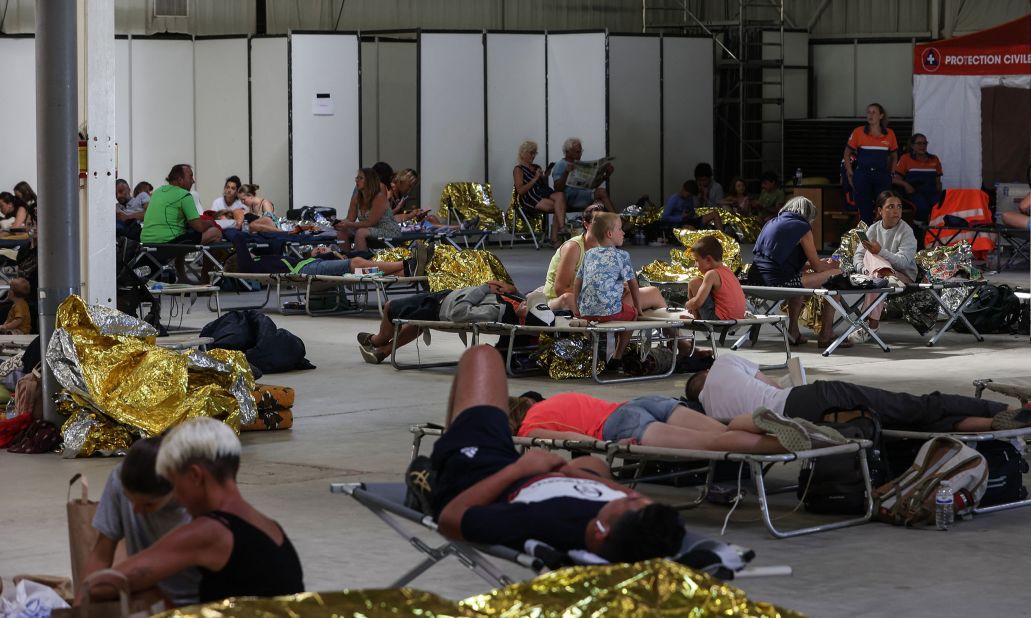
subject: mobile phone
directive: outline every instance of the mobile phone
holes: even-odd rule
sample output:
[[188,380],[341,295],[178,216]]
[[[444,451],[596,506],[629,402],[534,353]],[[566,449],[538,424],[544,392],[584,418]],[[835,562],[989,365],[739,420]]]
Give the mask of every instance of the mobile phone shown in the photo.
[[864,231],[860,230],[857,231],[857,236],[858,236],[860,240],[865,242],[869,240],[868,236],[867,235]]
[[553,168],[555,166],[555,162],[553,161],[546,166],[545,170],[546,172],[550,172]]

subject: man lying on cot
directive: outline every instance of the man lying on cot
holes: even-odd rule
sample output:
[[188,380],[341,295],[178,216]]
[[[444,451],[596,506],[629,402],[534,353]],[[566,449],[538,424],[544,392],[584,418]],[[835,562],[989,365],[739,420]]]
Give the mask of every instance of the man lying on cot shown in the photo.
[[543,310],[530,307],[514,285],[503,281],[491,280],[482,285],[413,295],[389,301],[385,304],[378,332],[374,333],[361,332],[357,336],[361,354],[367,363],[378,364],[391,355],[395,348],[399,348],[415,340],[420,334],[420,327],[405,324],[395,333],[394,321],[399,319],[410,320],[469,323],[474,322],[489,322],[513,324],[548,325],[553,321],[553,316],[546,306]]
[[253,257],[248,250],[246,238],[237,235],[232,241],[236,249],[237,263],[240,272],[251,273],[291,273],[315,276],[340,276],[354,273],[357,268],[378,268],[385,276],[423,276],[427,262],[424,252],[413,252],[414,257],[401,261],[375,261],[357,257],[349,258],[324,246],[314,247],[309,258],[281,255]]
[[[802,422],[772,418],[773,412],[765,408],[759,408],[756,419],[746,415],[735,417],[725,424],[688,407],[676,398],[652,395],[639,397],[620,403],[607,401],[579,393],[562,393],[546,399],[536,400],[529,394],[511,398],[509,408],[511,429],[516,436],[548,439],[628,442],[646,446],[744,453],[775,453],[841,444],[847,441],[834,430]],[[766,428],[775,435],[763,435]]]
[[614,562],[631,562],[674,555],[680,548],[684,535],[683,523],[674,508],[660,504],[611,480],[605,462],[593,457],[580,457],[571,462],[553,453],[531,450],[521,455],[516,452],[509,427],[507,382],[503,360],[494,348],[482,344],[468,349],[460,360],[450,394],[444,435],[435,444],[431,457],[416,457],[406,474],[406,483],[425,511],[434,516],[444,537],[477,543],[506,545],[521,551],[526,540],[535,539],[562,551],[586,550]]
[[[687,399],[700,402],[708,416],[728,423],[737,416],[751,414],[758,406],[766,407],[787,418],[821,422],[829,411],[853,411],[861,408],[876,411],[884,428],[932,432],[974,432],[1022,428],[1031,425],[1031,410],[1019,408],[1008,409],[1006,404],[977,398],[934,392],[923,395],[896,392],[834,380],[818,381],[810,384],[781,389],[776,381],[760,372],[756,364],[740,356],[721,354],[710,369],[696,373],[687,382],[685,392]],[[838,414],[839,421],[848,419]]]

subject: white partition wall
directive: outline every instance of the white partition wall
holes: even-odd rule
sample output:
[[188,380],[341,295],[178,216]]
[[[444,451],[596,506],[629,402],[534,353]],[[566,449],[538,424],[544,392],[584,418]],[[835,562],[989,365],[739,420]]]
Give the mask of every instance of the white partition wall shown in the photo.
[[289,149],[289,97],[288,92],[287,37],[261,37],[250,39],[251,90],[251,168],[249,179],[260,186],[260,194],[274,203],[277,215],[284,216],[290,204]]
[[545,34],[514,34],[488,33],[486,42],[487,81],[486,85],[488,162],[487,177],[492,186],[495,198],[500,208],[507,208],[513,187],[512,171],[517,162],[517,150],[522,141],[531,140],[538,144],[539,153],[536,162],[544,168],[548,163],[546,97],[546,84],[543,78],[545,63]]
[[[913,44],[907,43],[885,43],[860,45],[856,49],[857,53],[855,69],[856,73],[856,109],[859,116],[865,115],[866,107],[872,102],[878,102],[886,109],[890,117],[911,117],[913,113],[912,83],[913,73],[912,61],[913,55]],[[1031,110],[1024,110],[1025,113],[1031,113]]]
[[119,177],[125,179],[129,184],[133,188],[137,182],[133,176],[132,163],[132,153],[130,71],[131,66],[130,41],[126,38],[116,38],[115,45],[115,116],[116,166]]
[[[548,136],[548,161],[558,161],[563,155],[561,147],[564,140],[570,137],[580,137],[584,147],[583,160],[596,159],[606,155],[606,38],[604,33],[585,33],[581,34],[549,34],[547,38]],[[619,166],[619,160],[614,165]]]
[[713,82],[713,43],[708,38],[689,38],[663,37],[663,149],[664,165],[663,198],[678,190],[684,181],[692,177],[695,165],[700,162],[713,162],[714,119]]
[[242,37],[221,39],[197,39],[194,46],[195,124],[197,190],[203,201],[202,207],[208,208],[213,200],[221,195],[226,177],[237,174],[246,183],[250,166],[249,143],[248,66],[248,40]]
[[663,197],[655,192],[661,190],[661,122],[662,116],[660,39],[656,37],[630,36],[609,36],[609,110],[608,117],[610,154],[618,158],[614,164],[617,170],[610,183],[609,189],[614,205],[619,208],[634,202],[642,195],[649,195],[653,203],[661,203]]
[[8,89],[8,95],[0,98],[0,144],[4,144],[3,153],[0,157],[0,190],[9,191],[14,185],[23,180],[28,181],[33,187],[37,187],[35,79],[35,39],[31,38],[0,38],[0,82]]
[[359,51],[357,34],[298,34],[290,36],[291,204],[294,208],[309,205],[331,206],[340,208],[349,191],[340,188],[352,186],[355,171],[359,168],[360,142],[359,119],[360,110]]
[[418,169],[418,47],[415,40],[398,40],[378,37],[372,41],[362,42],[362,165],[370,165],[377,161],[388,161],[396,171],[406,168]]
[[146,180],[156,187],[166,184],[164,180],[173,165],[180,163],[196,164],[194,133],[193,40],[167,40],[133,39],[131,43],[132,169],[135,181]]
[[419,102],[420,106],[420,180],[423,205],[438,204],[444,184],[455,181],[484,181],[486,174],[485,166],[484,69],[483,38],[481,34],[453,34],[423,33],[420,38]]

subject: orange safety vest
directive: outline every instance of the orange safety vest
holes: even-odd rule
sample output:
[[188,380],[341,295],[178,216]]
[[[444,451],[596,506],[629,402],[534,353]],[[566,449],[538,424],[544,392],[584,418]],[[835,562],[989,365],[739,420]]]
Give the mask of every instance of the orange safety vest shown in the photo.
[[[993,219],[988,204],[988,194],[978,189],[950,189],[945,191],[943,199],[932,208],[929,227],[933,228],[944,225],[944,216],[951,215],[965,219],[971,225],[993,224]],[[951,245],[963,240],[972,244],[972,250],[975,254],[994,250],[995,242],[992,235],[956,229],[941,232],[941,236]],[[925,236],[925,246],[932,247],[938,244],[934,236],[929,231]]]

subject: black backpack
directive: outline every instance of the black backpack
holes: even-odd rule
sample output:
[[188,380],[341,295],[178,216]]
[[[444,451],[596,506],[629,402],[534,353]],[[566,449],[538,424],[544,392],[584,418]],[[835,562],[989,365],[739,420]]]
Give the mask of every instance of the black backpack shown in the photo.
[[[807,460],[803,465],[799,478],[797,494],[808,511],[821,514],[862,514],[866,512],[867,498],[858,453],[852,453]],[[847,438],[869,440],[874,444],[866,453],[872,488],[876,488],[888,480],[889,476],[884,453],[881,426],[878,416],[874,411],[862,409],[859,416],[845,422],[824,422],[819,424],[835,429]]]
[[[963,315],[977,331],[983,334],[994,333],[1014,333],[1020,319],[1021,304],[1013,290],[1007,285],[995,285],[986,283],[975,292],[971,301],[963,311]],[[953,328],[960,332],[968,332],[961,320],[957,320]]]

